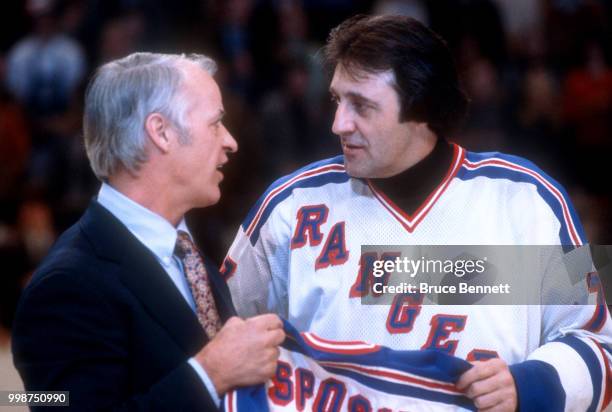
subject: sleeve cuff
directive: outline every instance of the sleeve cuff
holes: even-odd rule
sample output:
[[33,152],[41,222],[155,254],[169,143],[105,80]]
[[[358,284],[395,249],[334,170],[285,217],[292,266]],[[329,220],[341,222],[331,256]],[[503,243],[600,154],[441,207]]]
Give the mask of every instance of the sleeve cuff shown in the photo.
[[211,380],[205,370],[194,358],[189,358],[188,362],[196,372],[202,381],[211,397],[214,403],[219,407],[221,406],[221,400]]
[[512,365],[509,368],[514,380],[517,392],[518,402],[518,409],[521,412],[536,411],[561,411],[565,409],[565,400],[566,396],[557,371],[550,365],[545,362],[536,360],[528,360],[526,361]]

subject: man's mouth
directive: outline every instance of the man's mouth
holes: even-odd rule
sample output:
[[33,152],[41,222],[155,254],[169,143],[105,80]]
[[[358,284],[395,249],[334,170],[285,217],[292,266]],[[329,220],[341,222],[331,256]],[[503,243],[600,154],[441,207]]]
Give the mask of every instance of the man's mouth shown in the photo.
[[342,147],[344,151],[353,151],[361,149],[365,148],[363,147],[365,146],[351,143],[343,142],[342,145]]
[[223,167],[224,167],[227,162],[227,160],[223,161],[217,164],[216,167],[217,170],[221,171]]

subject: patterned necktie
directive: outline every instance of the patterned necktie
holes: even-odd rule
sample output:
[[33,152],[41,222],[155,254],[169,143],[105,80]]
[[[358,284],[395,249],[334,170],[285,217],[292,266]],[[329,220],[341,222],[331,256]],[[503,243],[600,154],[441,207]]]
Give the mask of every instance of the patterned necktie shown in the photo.
[[198,319],[209,339],[213,338],[221,327],[221,321],[215,303],[202,257],[187,233],[180,230],[177,233],[177,240],[175,249],[175,253],[181,260],[183,264],[183,268],[191,290],[196,306],[196,311]]

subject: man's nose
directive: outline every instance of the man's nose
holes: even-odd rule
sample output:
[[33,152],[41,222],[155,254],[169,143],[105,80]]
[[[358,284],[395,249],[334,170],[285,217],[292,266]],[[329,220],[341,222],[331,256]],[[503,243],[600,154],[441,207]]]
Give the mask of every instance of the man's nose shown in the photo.
[[347,109],[346,105],[342,104],[339,104],[336,109],[334,120],[332,127],[332,132],[337,135],[341,136],[353,133],[355,130],[355,124],[352,116]]
[[223,127],[225,131],[224,142],[224,147],[227,152],[233,153],[237,152],[238,148],[238,144],[237,142],[228,130],[227,130],[224,125]]

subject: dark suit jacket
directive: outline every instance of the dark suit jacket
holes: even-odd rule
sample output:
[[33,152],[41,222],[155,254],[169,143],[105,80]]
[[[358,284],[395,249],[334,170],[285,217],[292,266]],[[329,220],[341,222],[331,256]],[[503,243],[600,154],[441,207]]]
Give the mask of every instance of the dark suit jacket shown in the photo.
[[[177,411],[212,410],[216,408],[202,381],[187,361],[207,343],[207,338],[195,315],[167,274],[150,251],[141,243],[109,212],[94,200],[81,219],[61,236],[28,285],[19,304],[13,328],[13,350],[15,364],[28,390],[68,390],[71,410]],[[205,260],[216,302],[223,321],[234,313],[228,289],[217,270]]]

